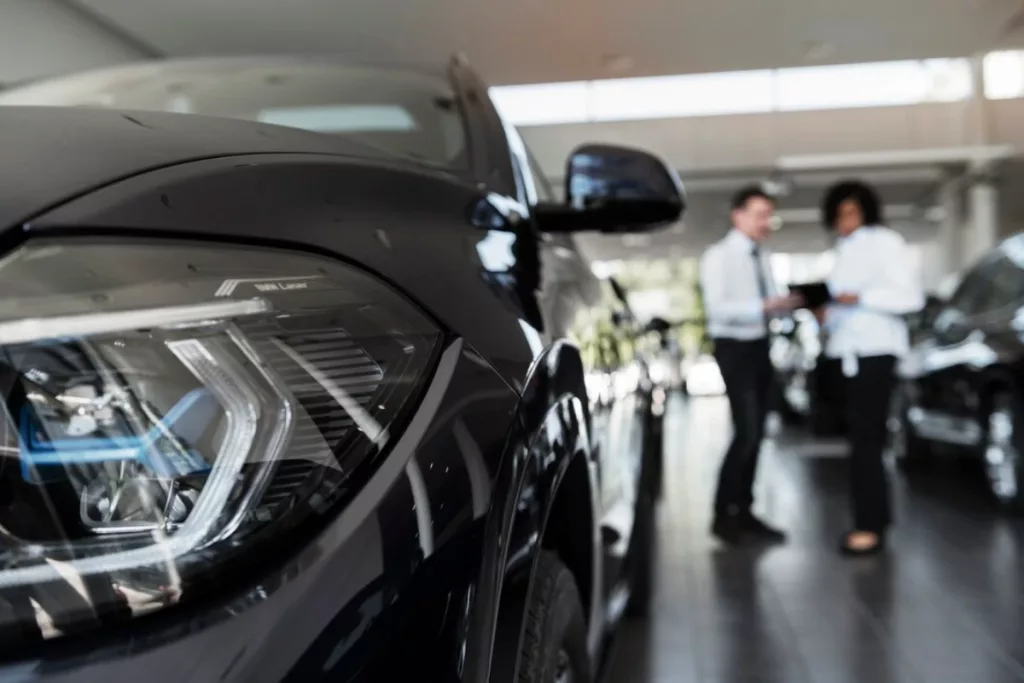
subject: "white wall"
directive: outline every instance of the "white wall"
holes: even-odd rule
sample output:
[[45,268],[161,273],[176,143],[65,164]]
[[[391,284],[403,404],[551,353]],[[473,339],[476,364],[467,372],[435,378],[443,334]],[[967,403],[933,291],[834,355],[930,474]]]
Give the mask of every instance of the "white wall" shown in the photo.
[[135,49],[55,0],[0,0],[0,84],[46,75],[140,59],[144,56]]

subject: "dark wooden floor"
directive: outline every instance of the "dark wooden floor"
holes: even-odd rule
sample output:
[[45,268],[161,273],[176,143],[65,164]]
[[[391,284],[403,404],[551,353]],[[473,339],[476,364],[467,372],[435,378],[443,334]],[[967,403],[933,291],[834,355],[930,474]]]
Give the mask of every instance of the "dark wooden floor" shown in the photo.
[[728,405],[716,397],[672,402],[666,433],[666,497],[660,512],[659,555],[655,613],[648,624],[629,624],[617,639],[602,683],[998,683],[1024,680],[1024,521],[1008,521],[991,505],[971,470],[951,464],[912,482],[895,475],[897,524],[885,557],[847,559],[834,552],[839,535],[848,525],[842,445],[819,443],[782,433],[764,448],[758,487],[760,513],[790,531],[787,545],[767,550],[720,550],[708,534],[710,502],[718,463],[730,435]]

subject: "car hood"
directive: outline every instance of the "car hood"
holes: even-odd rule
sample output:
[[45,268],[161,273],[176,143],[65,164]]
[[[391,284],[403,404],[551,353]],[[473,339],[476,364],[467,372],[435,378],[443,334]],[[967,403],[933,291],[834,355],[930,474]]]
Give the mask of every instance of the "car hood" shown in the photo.
[[0,196],[0,229],[6,230],[18,226],[55,205],[140,172],[196,160],[246,154],[297,153],[400,159],[351,139],[248,121],[184,114],[53,107],[0,107]]

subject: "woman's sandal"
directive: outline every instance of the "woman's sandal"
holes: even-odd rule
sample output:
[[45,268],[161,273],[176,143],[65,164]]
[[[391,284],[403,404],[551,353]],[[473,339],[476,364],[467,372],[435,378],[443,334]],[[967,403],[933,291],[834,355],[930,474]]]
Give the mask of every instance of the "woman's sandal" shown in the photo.
[[870,532],[854,530],[845,534],[841,539],[839,547],[841,554],[849,556],[861,556],[874,555],[883,551],[885,546],[885,538],[880,534]]

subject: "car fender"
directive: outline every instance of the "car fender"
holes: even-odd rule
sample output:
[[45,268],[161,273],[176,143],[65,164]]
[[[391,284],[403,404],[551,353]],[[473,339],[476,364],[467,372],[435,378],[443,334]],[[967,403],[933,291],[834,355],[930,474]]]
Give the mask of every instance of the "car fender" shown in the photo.
[[468,680],[513,681],[529,585],[556,497],[568,478],[585,474],[589,499],[579,513],[585,517],[590,531],[588,577],[589,588],[581,598],[587,606],[591,654],[595,655],[602,631],[601,561],[599,528],[597,522],[598,471],[593,464],[582,362],[577,348],[568,341],[558,341],[539,355],[529,372],[518,411],[518,434],[512,436],[498,472],[490,514],[487,518],[479,590],[475,616],[476,632],[491,640],[491,647],[476,648],[482,659],[473,666],[485,675],[470,676]]

